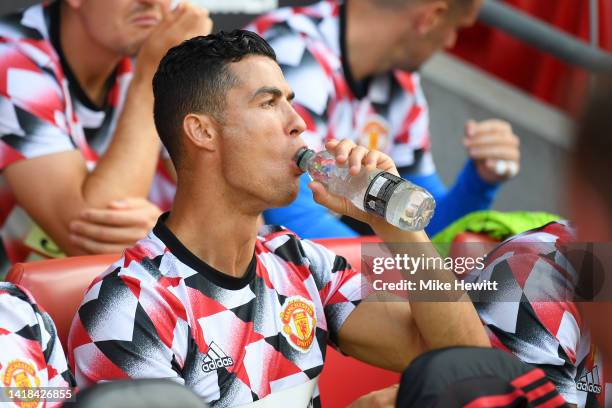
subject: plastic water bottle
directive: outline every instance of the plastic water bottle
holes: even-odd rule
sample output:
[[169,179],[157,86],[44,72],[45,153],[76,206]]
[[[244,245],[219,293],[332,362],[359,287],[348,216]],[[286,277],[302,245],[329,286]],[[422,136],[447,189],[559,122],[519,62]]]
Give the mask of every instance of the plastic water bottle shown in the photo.
[[316,152],[304,147],[297,152],[294,159],[298,167],[309,174],[312,179],[323,184],[329,192],[346,197],[361,210],[377,215],[383,218],[389,223],[403,230],[416,231],[422,230],[427,226],[433,215],[435,206],[435,201],[429,192],[424,189],[390,173],[381,170],[367,171],[364,167],[357,176],[350,175],[348,165],[338,166],[335,157],[327,151]]

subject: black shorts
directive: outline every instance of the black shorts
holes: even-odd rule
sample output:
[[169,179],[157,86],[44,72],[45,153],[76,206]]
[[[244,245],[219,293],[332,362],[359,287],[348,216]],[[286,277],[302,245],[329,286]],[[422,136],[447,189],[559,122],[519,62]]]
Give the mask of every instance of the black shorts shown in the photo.
[[488,407],[562,407],[567,405],[555,387],[547,378],[543,371],[523,363],[509,353],[495,349],[471,347],[458,347],[436,350],[425,354],[415,359],[402,375],[397,400],[397,407],[467,407],[471,408]]

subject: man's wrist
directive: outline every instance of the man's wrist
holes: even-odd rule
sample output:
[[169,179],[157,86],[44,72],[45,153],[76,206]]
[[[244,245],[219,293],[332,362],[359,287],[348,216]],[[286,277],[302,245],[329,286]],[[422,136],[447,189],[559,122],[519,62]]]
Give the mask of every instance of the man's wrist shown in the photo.
[[476,163],[471,159],[469,159],[460,175],[461,182],[464,182],[469,191],[474,194],[494,194],[500,187],[502,183],[500,182],[489,182],[482,177],[478,171]]
[[149,63],[143,60],[137,60],[135,66],[132,80],[130,85],[137,87],[144,86],[148,89],[152,89],[152,81],[157,68],[154,64]]
[[152,82],[154,71],[150,71],[146,68],[135,69],[127,94],[126,101],[126,105],[132,101],[137,101],[137,105],[146,107],[148,105],[152,111],[153,105],[153,97]]
[[383,241],[387,243],[405,243],[428,242],[431,241],[424,231],[408,231],[402,230],[388,223],[384,218],[374,217],[375,219],[368,223],[372,228],[378,237]]

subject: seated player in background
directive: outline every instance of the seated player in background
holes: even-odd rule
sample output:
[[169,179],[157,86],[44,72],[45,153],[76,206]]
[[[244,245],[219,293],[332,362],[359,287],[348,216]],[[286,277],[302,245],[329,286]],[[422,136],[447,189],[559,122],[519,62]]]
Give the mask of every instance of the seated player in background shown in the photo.
[[[575,145],[570,154],[566,195],[572,223],[554,222],[508,239],[487,255],[485,267],[473,271],[464,278],[467,282],[497,281],[500,290],[486,294],[479,292],[470,293],[493,347],[510,352],[524,362],[543,370],[569,405],[580,407],[607,407],[611,405],[610,387],[612,383],[612,330],[608,320],[612,312],[612,258],[609,246],[612,241],[612,190],[608,181],[612,166],[609,156],[612,151],[612,74],[601,77],[581,119]],[[398,388],[392,387],[364,397],[354,407],[365,406],[373,400],[393,400]],[[584,243],[594,243],[592,252],[584,251]],[[588,301],[595,295],[598,301]]]
[[[307,7],[283,8],[255,20],[248,28],[263,36],[276,51],[279,63],[290,85],[296,92],[295,108],[308,124],[303,137],[309,147],[319,151],[330,138],[349,138],[357,144],[386,153],[395,161],[401,176],[429,190],[437,201],[436,213],[426,230],[430,237],[467,213],[489,208],[501,184],[518,173],[520,155],[519,140],[508,123],[500,120],[470,121],[447,138],[463,138],[469,158],[452,186],[447,189],[437,174],[430,146],[428,105],[417,70],[437,51],[454,46],[459,29],[473,25],[483,0],[333,0],[319,2]],[[267,210],[264,215],[268,222],[286,226],[305,238],[353,236],[357,233],[314,202],[307,187],[308,177],[303,175],[301,189],[296,201],[287,207]],[[359,228],[361,233],[368,233],[369,228]],[[349,222],[352,228],[358,228],[358,224]]]
[[0,282],[0,385],[2,406],[12,406],[19,407],[32,406],[32,402],[20,402],[21,392],[35,391],[36,387],[45,392],[57,387],[58,392],[63,391],[64,397],[35,399],[37,407],[60,407],[63,399],[71,399],[75,392],[75,381],[70,371],[53,322],[48,314],[40,309],[33,298],[28,292],[13,284],[6,282]]
[[170,47],[192,36],[210,33],[212,23],[206,11],[183,3],[171,12],[169,0],[59,0],[51,3],[34,5],[21,12],[0,18],[0,179],[1,199],[0,228],[3,250],[0,256],[5,271],[11,263],[45,257],[91,253],[119,252],[144,236],[160,214],[160,208],[170,208],[175,186],[159,162],[160,148],[151,113],[153,104],[151,81],[160,59]]
[[[161,62],[153,81],[156,128],[177,169],[177,192],[171,213],[163,214],[149,235],[124,253],[123,257],[90,285],[70,330],[69,352],[77,383],[84,387],[97,382],[121,378],[169,378],[186,385],[212,406],[236,406],[264,400],[275,406],[319,406],[317,379],[323,368],[328,340],[346,354],[375,365],[400,372],[415,357],[427,350],[456,345],[489,346],[472,304],[458,291],[448,295],[458,302],[387,302],[364,299],[369,293],[360,275],[340,256],[283,228],[270,226],[257,230],[258,215],[270,207],[287,205],[297,196],[301,172],[292,159],[304,143],[300,136],[306,125],[292,106],[293,92],[285,80],[270,45],[254,33],[238,30],[192,39],[170,50]],[[325,207],[367,222],[385,242],[419,245],[432,256],[437,256],[424,232],[404,232],[372,215],[360,211],[345,198],[329,195],[320,184],[312,183],[314,194]],[[350,164],[352,174],[377,168],[398,174],[390,157],[347,141],[330,141],[327,146],[341,164]],[[454,279],[452,272],[442,269],[428,271],[428,276],[445,282]]]

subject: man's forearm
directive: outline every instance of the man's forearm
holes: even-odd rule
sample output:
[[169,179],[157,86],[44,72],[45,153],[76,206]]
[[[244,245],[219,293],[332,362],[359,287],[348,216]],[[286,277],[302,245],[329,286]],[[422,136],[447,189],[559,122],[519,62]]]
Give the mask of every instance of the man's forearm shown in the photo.
[[[432,294],[417,291],[408,296],[411,306],[413,319],[429,349],[461,345],[489,346],[489,342],[479,318],[469,298],[465,292],[457,291],[452,289],[445,292],[436,292]],[[439,258],[439,254],[424,232],[404,232],[383,222],[372,226],[378,235],[387,245],[394,255],[430,258]],[[404,278],[416,282],[416,287],[419,288],[419,281],[437,281],[441,284],[450,283],[450,287],[454,288],[455,277],[453,272],[444,268],[440,269],[421,269],[412,274],[406,272]]]
[[142,66],[136,69],[128,90],[126,100],[111,142],[107,150],[97,163],[95,168],[84,181],[82,190],[85,203],[90,206],[99,207],[106,206],[110,201],[127,197],[147,197],[159,158],[159,143],[153,119],[153,96],[151,82],[154,70],[152,67]]

